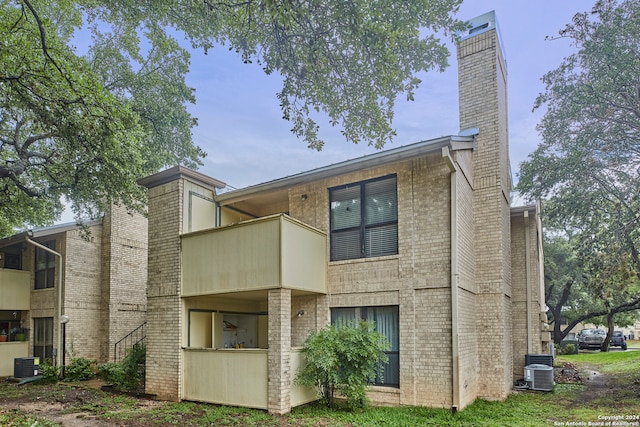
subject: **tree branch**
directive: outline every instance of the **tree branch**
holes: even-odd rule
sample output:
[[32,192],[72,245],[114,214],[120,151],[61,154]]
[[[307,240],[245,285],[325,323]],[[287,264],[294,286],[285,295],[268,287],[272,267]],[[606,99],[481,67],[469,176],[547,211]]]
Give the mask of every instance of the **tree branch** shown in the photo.
[[29,0],[21,0],[29,9],[33,16],[36,21],[38,27],[42,49],[44,54],[51,62],[58,71],[63,78],[67,81],[70,87],[74,87],[72,82],[49,53],[47,46],[46,39],[46,31],[44,25],[37,12]]

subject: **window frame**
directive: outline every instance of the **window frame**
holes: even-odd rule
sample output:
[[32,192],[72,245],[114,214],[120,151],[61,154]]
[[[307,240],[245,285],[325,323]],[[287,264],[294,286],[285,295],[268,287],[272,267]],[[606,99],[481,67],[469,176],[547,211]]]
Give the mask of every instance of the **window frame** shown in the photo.
[[53,317],[41,317],[39,318],[33,318],[33,355],[36,357],[40,357],[41,363],[48,360],[53,360],[54,323],[53,322]]
[[[356,259],[382,257],[380,256],[398,255],[399,251],[398,224],[398,189],[397,174],[390,174],[384,176],[329,188],[329,222],[330,244],[330,261],[340,261]],[[368,204],[367,189],[370,184],[394,180],[394,219],[384,219],[377,221],[369,221],[370,217],[367,213]],[[336,208],[333,204],[341,201],[334,197],[339,191],[352,189],[358,188],[359,216],[358,225],[348,226],[337,228],[335,216]],[[372,253],[373,244],[369,243],[374,230],[381,230],[383,233],[385,228],[395,233],[395,239],[383,238],[392,242],[392,248]],[[338,246],[351,244],[354,249],[353,242],[359,246],[359,254],[357,250],[350,252],[348,248],[342,253],[338,252]],[[347,236],[343,242],[338,241],[338,236]],[[357,240],[347,235],[357,233]],[[348,206],[345,211],[350,211]]]
[[[398,349],[394,349],[394,344],[389,338],[385,336],[391,344],[391,348],[385,352],[389,360],[386,364],[385,369],[385,374],[390,366],[395,368],[394,375],[397,379],[397,382],[383,382],[377,374],[373,385],[383,387],[396,388],[400,388],[400,314],[398,305],[386,305],[382,306],[361,306],[339,307],[330,307],[331,325],[337,325],[336,310],[353,310],[354,317],[349,319],[358,321],[362,320],[366,321],[374,317],[374,310],[382,308],[395,308],[395,322],[397,327],[396,334],[396,338],[395,347]],[[396,365],[392,364],[392,360],[397,360]],[[378,324],[375,324],[375,330],[378,331]]]
[[[36,246],[34,257],[34,289],[36,290],[51,289],[55,287],[56,258],[54,254]],[[47,241],[42,244],[44,246],[55,251],[56,245],[56,239]],[[39,266],[40,261],[44,265],[40,267]]]

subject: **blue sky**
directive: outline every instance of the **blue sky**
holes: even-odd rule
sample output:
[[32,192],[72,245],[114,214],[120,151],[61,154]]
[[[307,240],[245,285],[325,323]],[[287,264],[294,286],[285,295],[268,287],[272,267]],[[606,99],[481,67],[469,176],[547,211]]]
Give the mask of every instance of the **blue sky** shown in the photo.
[[[276,93],[282,84],[277,76],[266,76],[258,65],[245,65],[236,54],[223,47],[210,50],[207,56],[200,51],[192,52],[192,69],[188,77],[188,84],[196,89],[197,103],[189,108],[200,123],[194,130],[194,139],[208,154],[200,171],[223,181],[236,189],[368,154],[377,150],[362,144],[355,145],[342,139],[338,130],[326,127],[320,131],[327,144],[321,152],[310,149],[290,132],[290,124],[282,119]],[[492,10],[496,12],[507,60],[509,87],[509,110],[511,162],[515,180],[518,166],[538,144],[540,138],[535,128],[543,111],[531,112],[534,100],[543,87],[540,79],[544,73],[556,68],[562,59],[572,52],[573,48],[567,39],[548,41],[544,37],[556,35],[571,19],[575,13],[590,10],[595,1],[575,0],[539,0],[534,2],[518,0],[465,0],[456,17],[467,20]],[[387,149],[458,132],[458,100],[455,49],[451,43],[450,67],[443,73],[432,72],[419,76],[423,81],[412,103],[398,99],[394,121],[397,136]]]

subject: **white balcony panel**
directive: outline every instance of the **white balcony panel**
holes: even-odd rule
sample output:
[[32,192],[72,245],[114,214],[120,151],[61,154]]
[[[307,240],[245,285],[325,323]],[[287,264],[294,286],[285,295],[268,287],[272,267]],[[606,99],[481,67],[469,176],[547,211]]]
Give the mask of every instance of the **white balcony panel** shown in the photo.
[[16,270],[10,269],[0,269],[0,310],[30,310],[30,298],[31,292],[30,280],[31,276],[29,271]]
[[182,263],[183,267],[182,288],[182,296],[191,296],[270,289],[284,287],[296,290],[322,293],[326,292],[326,235],[320,231],[304,224],[285,215],[281,214],[257,219],[223,227],[182,235]]
[[268,351],[257,349],[226,349],[222,350],[190,349],[184,349],[184,382],[183,399],[220,404],[264,409],[268,409]]
[[318,400],[317,390],[309,387],[295,384],[295,378],[300,368],[304,366],[306,362],[304,353],[302,352],[301,348],[296,348],[291,350],[291,406],[294,407],[298,406]]
[[13,341],[11,342],[4,342],[0,343],[0,377],[14,376],[14,359],[19,358],[28,357],[29,342]]

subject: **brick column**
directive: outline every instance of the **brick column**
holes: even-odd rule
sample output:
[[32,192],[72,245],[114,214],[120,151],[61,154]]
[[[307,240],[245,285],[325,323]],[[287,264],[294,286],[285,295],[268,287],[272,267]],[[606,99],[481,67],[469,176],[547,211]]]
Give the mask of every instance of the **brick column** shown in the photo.
[[268,347],[268,409],[270,413],[283,414],[288,413],[291,408],[290,390],[291,378],[291,289],[275,289],[268,292]]
[[146,391],[166,400],[180,400],[180,379],[181,375],[180,360],[181,325],[180,306],[180,278],[181,274],[180,253],[180,236],[182,217],[182,190],[183,186],[181,181],[174,181],[149,189],[149,259],[148,263],[149,273],[147,292],[147,338]]

